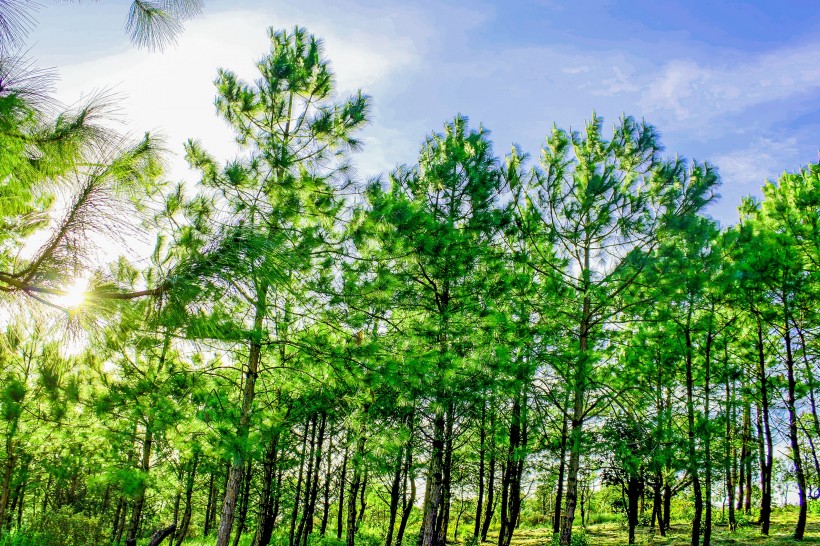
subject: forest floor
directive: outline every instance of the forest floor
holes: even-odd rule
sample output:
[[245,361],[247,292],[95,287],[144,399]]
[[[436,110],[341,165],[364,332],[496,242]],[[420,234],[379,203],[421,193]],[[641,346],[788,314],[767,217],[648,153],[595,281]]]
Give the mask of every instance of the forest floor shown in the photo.
[[[712,546],[737,545],[778,545],[820,544],[820,521],[808,522],[804,542],[793,541],[794,522],[788,520],[782,521],[773,519],[769,537],[761,535],[757,525],[740,526],[734,533],[730,533],[726,526],[713,527]],[[636,532],[636,545],[685,546],[691,543],[691,526],[682,523],[673,525],[665,538],[659,535],[650,535],[647,528],[638,528]],[[588,526],[585,533],[589,546],[619,546],[627,544],[627,530],[619,523],[603,523]],[[543,528],[533,528],[531,529],[517,529],[513,536],[512,546],[544,546],[549,544],[551,539],[551,529]]]

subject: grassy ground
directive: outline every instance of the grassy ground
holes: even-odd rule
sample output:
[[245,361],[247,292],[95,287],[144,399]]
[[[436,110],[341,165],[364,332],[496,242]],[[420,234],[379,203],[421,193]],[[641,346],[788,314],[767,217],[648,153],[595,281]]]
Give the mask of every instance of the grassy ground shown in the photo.
[[[804,542],[793,541],[794,522],[787,518],[782,519],[773,519],[769,537],[761,536],[759,527],[755,525],[742,526],[732,534],[723,526],[713,528],[712,541],[713,546],[736,545],[775,545],[820,544],[820,522],[809,521]],[[627,544],[627,531],[618,523],[603,523],[588,526],[585,532],[589,546],[618,546]],[[638,528],[636,532],[636,544],[644,545],[687,546],[690,542],[691,526],[684,524],[675,524],[666,536],[650,535],[647,528]],[[550,543],[552,530],[544,528],[520,529],[515,532],[513,539],[513,546],[544,546]]]

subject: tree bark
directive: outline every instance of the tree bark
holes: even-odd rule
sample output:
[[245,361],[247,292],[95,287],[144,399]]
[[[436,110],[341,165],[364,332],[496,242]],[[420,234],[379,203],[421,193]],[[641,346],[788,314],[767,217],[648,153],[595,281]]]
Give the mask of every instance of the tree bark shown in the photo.
[[444,448],[445,426],[445,416],[443,410],[437,410],[433,424],[434,430],[428,474],[427,494],[425,499],[421,534],[422,538],[421,546],[438,546],[436,542],[437,518],[443,495]]
[[[571,537],[578,495],[578,475],[580,464],[587,379],[589,364],[589,338],[592,318],[590,289],[588,275],[584,276],[582,312],[579,331],[579,357],[576,362],[572,384],[573,405],[569,440],[570,454],[568,469],[566,499],[566,506],[560,538],[560,546],[571,546]],[[588,248],[584,253],[584,270],[589,272],[589,253]]]
[[[553,524],[553,534],[559,533],[561,526],[561,512],[563,500],[564,480],[565,476],[566,454],[568,435],[566,413],[562,417],[561,442],[557,483],[555,498]],[[565,413],[566,406],[560,410]]]
[[315,420],[308,418],[305,421],[302,439],[302,446],[299,457],[299,468],[294,496],[294,503],[291,513],[291,517],[289,537],[289,546],[295,546],[296,542],[296,532],[298,521],[298,517],[302,493],[306,455],[308,447],[308,431],[313,423],[313,434],[315,434]]
[[218,531],[217,535],[216,546],[228,546],[233,525],[237,500],[246,458],[245,450],[250,428],[250,419],[253,408],[255,396],[255,386],[258,375],[261,358],[263,320],[267,309],[267,296],[268,284],[263,282],[258,291],[253,328],[249,345],[249,355],[244,384],[241,409],[236,435],[237,447],[231,462]]
[[280,434],[278,430],[272,433],[266,452],[265,459],[263,465],[263,482],[258,516],[257,531],[254,538],[253,546],[267,546],[270,541],[275,523],[274,504],[275,487],[274,482],[277,476],[278,448]]
[[192,513],[192,498],[196,475],[196,472],[199,461],[199,454],[195,452],[190,471],[187,475],[185,493],[185,506],[182,518],[176,534],[176,546],[180,546],[186,537],[190,524]]
[[484,498],[485,461],[486,447],[486,400],[482,399],[481,418],[479,428],[479,456],[478,479],[478,485],[476,509],[473,535],[476,539],[480,536],[482,511]]
[[141,518],[142,510],[144,503],[147,486],[146,482],[150,468],[150,458],[153,440],[153,421],[148,421],[145,426],[146,427],[141,458],[140,469],[143,473],[143,482],[140,486],[138,495],[134,502],[128,531],[127,535],[127,539],[135,539],[137,534]]
[[760,381],[760,400],[762,411],[762,424],[765,440],[765,458],[761,456],[761,482],[762,488],[759,521],[761,528],[761,534],[769,535],[772,495],[771,483],[772,477],[773,455],[773,443],[770,425],[769,412],[768,380],[766,375],[765,352],[762,320],[759,313],[755,313],[757,329],[757,346]]
[[786,353],[787,375],[788,385],[787,408],[789,416],[789,433],[798,490],[799,508],[798,520],[795,528],[794,539],[799,542],[804,539],[807,515],[806,480],[801,457],[798,433],[796,402],[796,384],[792,346],[791,323],[788,306],[786,302],[786,296],[784,296],[784,338]]
[[337,518],[337,540],[341,540],[343,532],[343,525],[344,505],[347,476],[347,468],[349,460],[349,445],[350,435],[348,431],[348,441],[346,442],[341,471],[339,482],[339,498]]
[[690,546],[699,546],[703,506],[703,502],[699,476],[699,465],[696,448],[695,429],[694,390],[693,361],[693,350],[690,325],[691,311],[684,332],[685,339],[686,393],[687,415],[688,428],[687,432],[688,444],[688,468],[691,476],[694,496],[694,515],[692,523],[691,539]]

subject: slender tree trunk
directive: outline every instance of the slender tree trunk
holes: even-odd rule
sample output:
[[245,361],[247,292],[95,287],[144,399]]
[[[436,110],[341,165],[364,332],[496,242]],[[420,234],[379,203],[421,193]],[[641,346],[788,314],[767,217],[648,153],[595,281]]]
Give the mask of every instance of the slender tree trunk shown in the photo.
[[257,527],[257,531],[254,538],[253,546],[267,546],[270,541],[275,523],[274,505],[275,487],[275,482],[277,475],[278,453],[278,446],[280,435],[279,430],[273,432],[266,451],[265,460],[263,464],[263,487],[261,495]]
[[[729,512],[728,517],[729,531],[734,532],[737,526],[735,515],[733,473],[732,465],[734,460],[732,447],[733,443],[732,426],[736,418],[730,381],[730,375],[726,369],[725,378],[725,438],[724,471],[725,475],[727,499]],[[725,354],[725,366],[729,364]],[[728,349],[728,342],[726,346]]]
[[665,536],[665,530],[663,526],[662,499],[663,476],[659,469],[655,476],[655,482],[653,485],[653,510],[651,524],[651,528],[653,532],[656,526],[656,524],[661,536]]
[[509,440],[509,447],[502,488],[501,525],[498,542],[498,546],[510,546],[514,530],[517,525],[520,516],[521,500],[521,482],[525,459],[525,453],[527,442],[526,415],[526,388],[522,385],[513,402]]
[[439,515],[437,519],[437,543],[441,545],[445,544],[448,531],[450,516],[453,443],[453,434],[455,414],[454,402],[449,402],[445,416],[446,421],[445,430],[444,456],[442,474],[442,488],[441,501],[439,509]]
[[628,506],[627,510],[628,526],[628,544],[632,545],[635,544],[635,532],[638,522],[639,499],[641,495],[641,487],[639,477],[632,475],[627,482],[627,496]]
[[140,486],[139,492],[132,508],[132,513],[127,538],[132,540],[136,538],[141,519],[142,511],[145,499],[147,477],[150,470],[150,458],[153,440],[153,421],[147,421],[141,458],[140,469],[143,473],[143,482]]
[[216,546],[228,546],[233,525],[236,505],[242,476],[245,466],[246,455],[244,452],[250,429],[250,417],[253,410],[255,395],[255,387],[261,359],[261,346],[263,321],[267,308],[267,298],[268,284],[263,282],[256,295],[257,302],[255,310],[254,325],[249,346],[249,355],[242,396],[241,410],[236,435],[238,447],[232,458],[217,535]]
[[347,476],[347,469],[349,458],[349,446],[350,434],[348,430],[348,440],[345,445],[345,449],[343,459],[339,483],[339,498],[337,518],[337,539],[341,540],[343,532],[343,525],[344,505]]
[[438,546],[436,540],[437,518],[443,495],[445,432],[445,416],[443,411],[437,410],[433,424],[434,430],[430,460],[428,471],[428,478],[427,493],[424,505],[421,536],[422,536],[421,546]]
[[686,368],[686,395],[688,428],[687,432],[688,442],[688,462],[689,472],[691,476],[694,495],[694,514],[691,535],[691,546],[699,546],[703,507],[703,502],[699,474],[699,463],[696,450],[695,431],[694,388],[693,363],[693,348],[691,339],[690,322],[688,318],[684,333],[686,346],[685,362]]
[[326,463],[324,487],[323,492],[323,508],[321,525],[320,530],[320,535],[324,537],[326,533],[330,510],[330,485],[332,477],[332,465],[333,443],[333,431],[329,433]]
[[476,539],[480,536],[482,511],[484,498],[485,460],[486,444],[486,400],[482,399],[481,416],[479,431],[479,456],[478,483],[477,500],[473,535]]
[[[488,480],[486,508],[481,533],[481,542],[486,541],[489,528],[493,518],[495,510],[495,503],[494,499],[495,491],[496,459],[496,455],[495,444],[490,445],[490,458],[488,472]],[[496,420],[495,407],[491,404],[490,425],[490,437],[494,439]]]
[[[399,509],[400,499],[406,493],[404,492],[406,481],[406,451],[412,448],[412,435],[410,439],[401,446],[396,457],[395,466],[390,491],[389,517],[387,534],[385,540],[385,546],[392,546],[394,531]],[[413,418],[411,412],[402,419],[402,423],[405,427],[409,425],[408,421]]]
[[321,415],[321,419],[316,446],[316,452],[314,460],[313,477],[311,491],[308,497],[308,504],[306,512],[306,520],[305,529],[302,540],[302,546],[307,546],[308,537],[313,531],[314,518],[319,488],[319,482],[321,461],[323,456],[322,452],[327,422],[327,414],[323,411]]
[[[553,529],[553,534],[559,533],[561,526],[561,513],[563,498],[564,483],[566,459],[566,452],[568,436],[567,420],[565,414],[562,418],[561,440],[558,475],[554,506]],[[562,408],[562,412],[566,410],[566,403],[564,408]]]
[[792,346],[791,325],[788,306],[784,295],[784,338],[786,353],[787,375],[788,385],[787,408],[789,416],[789,433],[791,444],[793,460],[798,490],[799,508],[798,520],[795,528],[794,539],[800,541],[804,539],[807,515],[806,482],[800,451],[797,422],[796,399],[796,384]]
[[212,470],[209,474],[209,488],[208,499],[206,507],[203,535],[207,537],[211,528],[212,518],[212,513],[214,509],[215,500],[214,473]]
[[[560,546],[571,546],[571,537],[578,495],[578,474],[580,467],[586,388],[590,354],[588,345],[589,341],[591,314],[591,298],[589,294],[589,281],[585,280],[582,314],[582,319],[580,325],[579,348],[579,357],[576,362],[572,384],[573,401],[570,434],[569,439],[570,455],[568,467],[566,499],[566,506],[560,538]],[[589,272],[589,252],[585,252],[585,270]]]
[[766,371],[762,319],[756,312],[755,316],[757,324],[757,345],[761,392],[760,402],[762,409],[762,426],[765,438],[765,460],[762,456],[761,476],[762,488],[760,516],[761,534],[769,535],[772,495],[771,485],[773,460],[773,443],[770,425],[769,412],[769,405],[768,382]]
[[751,410],[749,402],[747,400],[744,404],[743,428],[742,432],[740,460],[738,464],[738,495],[736,507],[738,511],[744,509],[745,494],[746,468],[746,459],[751,456]]
[[705,420],[704,435],[705,483],[705,515],[703,529],[703,539],[702,546],[711,546],[712,514],[712,468],[711,445],[711,427],[710,423],[711,417],[710,399],[711,377],[711,358],[713,339],[713,330],[712,317],[710,314],[709,324],[704,353],[705,362],[704,393],[704,416]]
[[355,536],[358,528],[357,521],[357,496],[362,485],[365,448],[365,436],[363,431],[360,431],[355,453],[353,459],[353,476],[347,502],[347,523],[346,546],[355,546]]
[[291,522],[289,536],[289,546],[295,546],[296,542],[296,531],[298,520],[299,509],[301,500],[305,464],[308,441],[308,432],[312,422],[314,425],[313,432],[315,433],[315,422],[311,417],[305,421],[303,436],[302,447],[300,453],[299,469],[294,497],[294,503],[291,515]]
[[365,515],[365,510],[367,505],[366,500],[366,493],[369,473],[367,468],[365,468],[359,489],[359,495],[360,503],[359,510],[357,514],[356,523],[357,521],[356,528],[357,532],[360,527]]
[[[403,505],[402,515],[396,537],[395,546],[402,546],[404,534],[415,502],[416,496],[415,472],[413,464],[413,441],[415,425],[415,413],[413,409],[409,417],[409,437],[405,449],[405,453],[402,501]],[[410,493],[409,499],[406,497],[406,493],[409,483]]]
[[671,499],[673,495],[671,484],[667,481],[664,486],[663,505],[663,513],[662,530],[663,528],[662,536],[667,536],[663,533],[670,529],[671,517]]
[[187,476],[185,492],[185,506],[182,518],[176,534],[176,546],[180,546],[185,539],[189,529],[192,513],[192,499],[195,482],[197,468],[199,460],[199,454],[195,452],[190,471]]
[[11,483],[16,462],[16,457],[14,454],[14,447],[8,447],[14,445],[7,439],[6,460],[3,466],[3,478],[2,491],[0,494],[0,526],[4,525],[6,517],[6,512],[8,507],[11,490]]
[[404,448],[403,446],[397,456],[390,489],[389,517],[386,537],[385,538],[385,546],[392,546],[393,534],[398,512],[399,503],[401,491],[401,482],[404,458],[403,454]]
[[242,483],[242,493],[239,505],[239,514],[236,531],[234,537],[233,546],[238,546],[241,535],[244,532],[249,504],[250,491],[252,471],[252,460],[249,459],[246,464],[246,469]]
[[310,500],[312,492],[313,481],[314,462],[316,447],[318,416],[313,416],[311,420],[311,430],[307,458],[303,453],[302,460],[306,464],[307,472],[304,483],[305,484],[304,499],[301,518],[297,518],[299,509],[298,502],[294,507],[294,521],[298,519],[298,524],[292,544],[297,546],[302,544],[302,538],[305,532],[310,510]]

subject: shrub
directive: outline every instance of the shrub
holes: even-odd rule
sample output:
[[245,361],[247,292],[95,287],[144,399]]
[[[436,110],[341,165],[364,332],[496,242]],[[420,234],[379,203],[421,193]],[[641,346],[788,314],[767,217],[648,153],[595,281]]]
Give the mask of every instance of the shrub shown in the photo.
[[[578,530],[573,530],[571,541],[571,546],[589,546],[589,542],[587,536],[582,531]],[[551,542],[549,546],[559,546],[560,542],[560,534],[554,534]]]
[[99,517],[90,516],[80,513],[76,513],[68,506],[56,512],[50,512],[45,514],[28,528],[20,529],[4,534],[0,540],[0,546],[96,546],[107,543],[109,537]]

